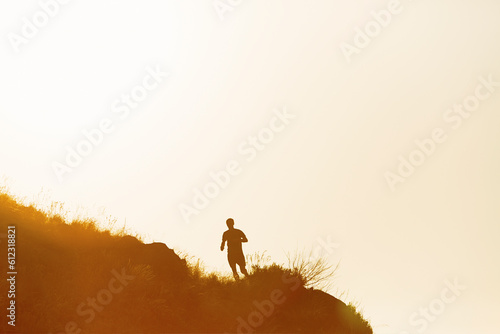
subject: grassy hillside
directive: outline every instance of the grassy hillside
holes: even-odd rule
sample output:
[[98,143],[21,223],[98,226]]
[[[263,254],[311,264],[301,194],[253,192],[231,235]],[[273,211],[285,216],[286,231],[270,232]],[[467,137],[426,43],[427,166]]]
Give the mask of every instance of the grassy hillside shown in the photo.
[[[298,267],[286,268],[277,264],[253,266],[251,276],[238,281],[213,273],[207,273],[199,266],[181,258],[165,245],[160,243],[146,244],[132,236],[102,230],[91,220],[80,220],[69,223],[59,216],[48,215],[34,208],[21,205],[8,195],[0,193],[0,255],[2,263],[7,263],[7,226],[15,226],[15,298],[4,298],[12,287],[7,279],[0,280],[1,306],[5,313],[0,328],[2,333],[241,333],[318,333],[367,334],[372,333],[371,327],[354,308],[324,292],[310,288],[308,284],[322,274],[322,267]],[[7,309],[11,300],[15,300],[15,327],[8,324]],[[8,275],[9,267],[2,265],[2,275]]]

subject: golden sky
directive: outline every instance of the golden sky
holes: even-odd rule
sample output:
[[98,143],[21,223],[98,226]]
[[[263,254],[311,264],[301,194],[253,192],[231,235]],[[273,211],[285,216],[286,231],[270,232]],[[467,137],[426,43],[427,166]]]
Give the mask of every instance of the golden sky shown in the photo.
[[285,253],[310,248],[333,263],[341,262],[334,287],[359,302],[376,333],[497,334],[499,264],[499,177],[500,35],[500,2],[492,0],[470,1],[327,1],[272,0],[268,1],[71,1],[66,4],[54,0],[43,8],[37,1],[19,1],[0,4],[0,27],[2,35],[0,71],[0,176],[8,177],[12,192],[31,197],[45,189],[53,200],[97,211],[102,208],[136,232],[203,259],[211,269],[230,270],[219,247],[226,219],[231,216],[248,237],[245,253],[264,251],[278,261],[285,261]]

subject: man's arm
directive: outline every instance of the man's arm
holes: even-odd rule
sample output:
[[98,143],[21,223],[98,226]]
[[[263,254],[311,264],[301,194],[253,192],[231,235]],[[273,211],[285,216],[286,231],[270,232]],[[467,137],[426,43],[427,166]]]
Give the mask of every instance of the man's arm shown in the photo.
[[244,242],[248,242],[248,240],[245,234],[241,231],[241,241]]
[[220,247],[221,251],[223,251],[225,246],[226,239],[225,237],[225,233],[224,233],[222,238],[222,242]]

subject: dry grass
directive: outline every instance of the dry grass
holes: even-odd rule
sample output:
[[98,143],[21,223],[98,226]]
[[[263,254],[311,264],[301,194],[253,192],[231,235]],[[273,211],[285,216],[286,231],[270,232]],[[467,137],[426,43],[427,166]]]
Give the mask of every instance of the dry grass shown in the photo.
[[300,277],[303,285],[308,288],[314,288],[325,291],[328,291],[332,286],[335,273],[338,270],[339,264],[335,265],[329,264],[324,257],[313,257],[312,252],[308,253],[304,251],[300,252],[297,252],[293,254],[287,254],[288,263],[288,267],[291,271],[293,275]]
[[[310,262],[310,257],[298,254],[289,258],[289,266],[272,263],[270,257],[264,252],[251,255],[247,258],[251,273],[250,277],[235,282],[228,274],[208,271],[201,260],[191,256],[187,253],[181,254],[187,263],[187,275],[181,279],[174,278],[160,278],[157,267],[149,263],[132,263],[126,255],[127,250],[117,246],[131,244],[123,233],[106,229],[94,219],[82,218],[69,223],[64,219],[63,204],[56,203],[44,212],[31,205],[22,205],[15,199],[0,191],[0,228],[6,231],[6,225],[15,224],[18,232],[19,257],[19,272],[23,274],[18,286],[20,293],[18,299],[20,332],[64,332],[67,322],[74,321],[82,328],[82,333],[170,333],[174,332],[193,333],[219,333],[236,331],[238,317],[247,317],[255,308],[255,302],[269,299],[272,292],[278,289],[288,293],[287,302],[266,321],[277,328],[293,328],[298,325],[309,326],[318,325],[301,313],[315,311],[301,309],[301,304],[294,304],[295,297],[290,289],[296,281],[303,284],[297,285],[303,295],[307,295],[310,287],[318,288],[327,285],[337,268],[327,264],[323,258]],[[120,271],[123,267],[136,278],[119,293],[113,296],[112,302],[97,313],[94,321],[88,323],[76,312],[78,305],[108,288],[113,269]],[[355,324],[362,329],[351,333],[369,333],[369,326],[353,306],[349,313],[355,314]],[[6,292],[6,280],[0,283],[0,289]]]

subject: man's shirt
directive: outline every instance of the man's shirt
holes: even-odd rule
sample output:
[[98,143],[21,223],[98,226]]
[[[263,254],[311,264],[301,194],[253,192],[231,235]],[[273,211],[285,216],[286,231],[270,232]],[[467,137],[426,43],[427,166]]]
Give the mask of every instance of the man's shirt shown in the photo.
[[225,231],[223,234],[223,242],[227,241],[228,252],[235,253],[243,252],[242,251],[242,240],[246,240],[246,236],[245,235],[241,230],[237,229],[232,229]]

